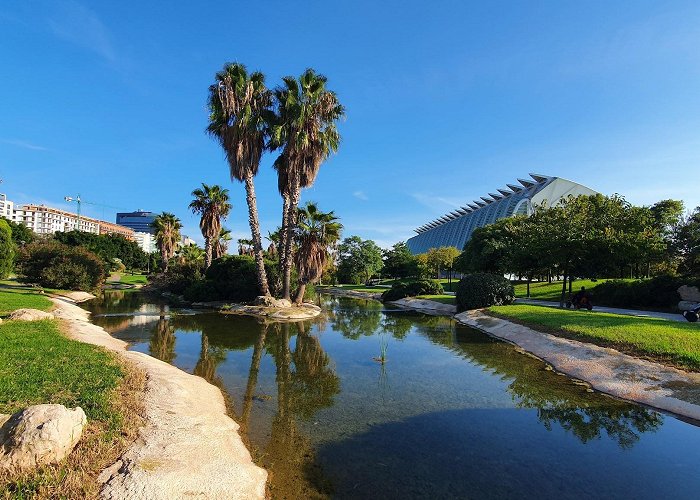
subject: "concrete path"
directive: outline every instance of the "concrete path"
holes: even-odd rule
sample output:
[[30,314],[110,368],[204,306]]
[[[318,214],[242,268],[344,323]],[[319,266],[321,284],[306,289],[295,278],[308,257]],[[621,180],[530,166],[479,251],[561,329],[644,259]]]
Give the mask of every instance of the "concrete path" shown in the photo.
[[[679,313],[670,313],[617,308],[598,306],[594,305],[593,312],[601,312],[642,317],[658,318],[668,320],[686,322],[687,320]],[[517,298],[515,302],[517,304],[526,304],[559,308],[559,303],[555,302],[523,298]]]
[[126,350],[126,343],[112,337],[103,329],[89,322],[89,313],[64,299],[53,298],[56,308],[54,314],[68,326],[69,335],[76,340],[101,346],[116,352],[129,362],[144,370],[147,377],[144,417],[145,425],[139,431],[139,437],[116,463],[102,472],[98,479],[102,484],[100,495],[102,499],[164,499],[187,498],[218,499],[265,499],[267,474],[265,470],[255,465],[238,432],[240,426],[227,415],[223,395],[219,389],[200,378],[142,353]]
[[458,314],[454,317],[459,322],[516,345],[522,349],[551,364],[557,371],[590,384],[594,389],[619,398],[643,404],[691,419],[700,425],[700,373],[687,372],[624,354],[616,350],[546,334],[475,310]]

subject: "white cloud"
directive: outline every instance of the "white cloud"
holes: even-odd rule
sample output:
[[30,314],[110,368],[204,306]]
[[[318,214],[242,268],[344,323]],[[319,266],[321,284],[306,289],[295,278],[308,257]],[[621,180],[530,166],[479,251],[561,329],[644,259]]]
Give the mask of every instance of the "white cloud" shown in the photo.
[[63,4],[48,21],[49,26],[54,34],[58,37],[97,54],[109,62],[116,62],[117,56],[109,31],[95,13],[86,7],[75,1],[70,1]]
[[355,191],[354,193],[353,191],[353,196],[361,200],[366,201],[369,199],[367,195],[362,191]]
[[459,200],[455,198],[446,197],[423,193],[412,193],[411,196],[412,197],[421,204],[431,209],[436,212],[443,212],[447,209],[455,209],[465,204],[464,200]]
[[48,149],[42,146],[37,145],[26,141],[15,139],[0,139],[0,142],[7,144],[16,146],[21,148],[39,151],[47,151]]

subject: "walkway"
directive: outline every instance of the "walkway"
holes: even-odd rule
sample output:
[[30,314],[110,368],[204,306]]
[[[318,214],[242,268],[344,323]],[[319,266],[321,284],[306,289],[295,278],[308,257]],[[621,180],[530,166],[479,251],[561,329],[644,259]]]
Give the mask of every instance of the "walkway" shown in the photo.
[[[679,313],[670,313],[650,311],[607,307],[601,306],[594,306],[593,312],[601,312],[642,317],[657,318],[666,320],[686,322],[686,319]],[[555,302],[531,299],[523,298],[517,298],[515,302],[517,304],[526,304],[550,307],[559,308],[559,303]]]

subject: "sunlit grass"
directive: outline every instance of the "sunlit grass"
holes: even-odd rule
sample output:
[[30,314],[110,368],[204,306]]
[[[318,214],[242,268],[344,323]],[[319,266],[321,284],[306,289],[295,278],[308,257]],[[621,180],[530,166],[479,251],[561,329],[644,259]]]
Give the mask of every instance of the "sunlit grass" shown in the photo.
[[562,332],[582,340],[653,356],[654,358],[694,370],[700,370],[700,324],[686,323],[660,319],[596,312],[566,310],[532,305],[512,305],[510,306],[494,306],[489,309],[494,314],[553,333]]

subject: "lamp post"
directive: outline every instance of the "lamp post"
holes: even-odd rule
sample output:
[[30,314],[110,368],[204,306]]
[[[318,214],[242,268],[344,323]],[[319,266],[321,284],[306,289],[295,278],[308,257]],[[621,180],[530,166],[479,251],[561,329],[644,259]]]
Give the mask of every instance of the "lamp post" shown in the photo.
[[68,202],[76,202],[77,204],[77,225],[76,229],[79,231],[81,230],[80,227],[81,204],[81,198],[79,193],[75,198],[68,196],[64,197],[64,200]]

